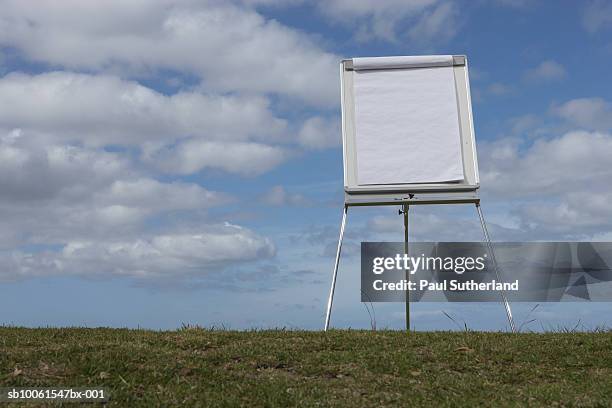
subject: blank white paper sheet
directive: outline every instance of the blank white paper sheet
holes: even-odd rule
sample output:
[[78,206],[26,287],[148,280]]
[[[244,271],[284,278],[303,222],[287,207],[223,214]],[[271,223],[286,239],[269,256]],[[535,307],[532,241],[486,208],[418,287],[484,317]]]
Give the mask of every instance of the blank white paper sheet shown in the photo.
[[357,180],[360,185],[382,184],[435,183],[459,181],[464,179],[458,112],[453,67],[449,65],[425,68],[354,70],[355,130],[356,134]]

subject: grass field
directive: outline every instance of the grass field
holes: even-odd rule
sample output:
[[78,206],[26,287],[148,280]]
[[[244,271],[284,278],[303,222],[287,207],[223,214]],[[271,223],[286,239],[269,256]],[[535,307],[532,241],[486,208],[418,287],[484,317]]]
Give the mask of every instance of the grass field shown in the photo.
[[456,332],[405,333],[389,331],[332,331],[327,333],[295,331],[257,331],[247,332],[188,329],[162,332],[120,329],[32,329],[0,327],[0,387],[15,386],[59,387],[104,386],[110,394],[109,406],[314,406],[362,407],[391,406],[498,406],[515,405],[548,406],[612,406],[612,333],[565,333],[527,334]]

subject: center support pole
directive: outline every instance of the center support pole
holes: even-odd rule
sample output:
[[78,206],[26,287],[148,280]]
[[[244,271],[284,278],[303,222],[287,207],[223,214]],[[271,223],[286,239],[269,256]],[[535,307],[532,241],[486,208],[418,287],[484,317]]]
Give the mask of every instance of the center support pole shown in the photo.
[[[410,276],[410,272],[407,268],[405,271],[405,277],[407,285],[407,289],[405,292],[406,296],[405,301],[406,332],[410,332],[410,293],[409,288]],[[398,212],[403,215],[404,227],[404,252],[407,257],[408,255],[408,216],[409,206],[406,202],[403,206],[403,209]]]

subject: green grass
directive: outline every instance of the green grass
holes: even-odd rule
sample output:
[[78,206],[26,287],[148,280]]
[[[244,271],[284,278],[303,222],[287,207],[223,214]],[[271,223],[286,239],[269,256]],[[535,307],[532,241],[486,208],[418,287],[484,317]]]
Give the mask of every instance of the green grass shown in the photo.
[[332,331],[327,333],[295,331],[253,331],[247,332],[188,329],[162,332],[120,329],[33,329],[0,327],[0,386],[76,387],[81,386],[104,386],[111,394],[110,406],[335,406],[339,407],[416,406],[497,406],[520,405],[545,406],[612,406],[612,332],[524,334],[461,332],[406,333],[391,331]]

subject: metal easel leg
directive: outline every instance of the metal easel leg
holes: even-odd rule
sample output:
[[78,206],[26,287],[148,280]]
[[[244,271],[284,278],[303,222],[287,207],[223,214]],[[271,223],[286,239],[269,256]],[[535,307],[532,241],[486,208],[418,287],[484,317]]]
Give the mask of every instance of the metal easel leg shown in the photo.
[[324,331],[328,331],[330,320],[332,307],[337,275],[342,245],[345,227],[348,209],[348,205],[344,205],[343,214],[341,223],[340,232],[336,255],[331,285],[327,308]]
[[[493,249],[491,241],[480,205],[480,203],[476,203],[476,207],[479,217],[488,249],[488,251],[490,254],[493,262],[496,278],[499,282],[503,282],[500,276],[498,266]],[[500,291],[501,295],[505,308],[507,316],[512,332],[516,334],[516,329],[513,318],[511,309],[510,304],[508,300],[504,291]]]

